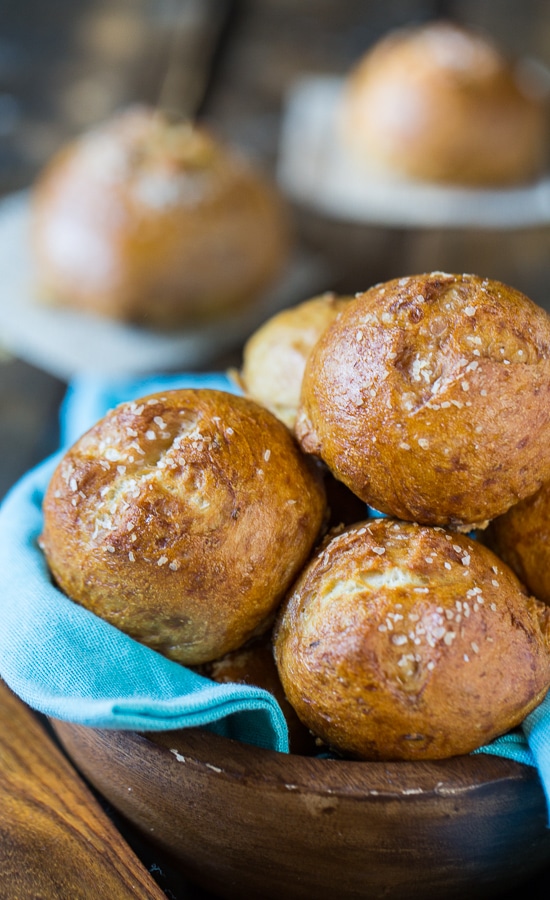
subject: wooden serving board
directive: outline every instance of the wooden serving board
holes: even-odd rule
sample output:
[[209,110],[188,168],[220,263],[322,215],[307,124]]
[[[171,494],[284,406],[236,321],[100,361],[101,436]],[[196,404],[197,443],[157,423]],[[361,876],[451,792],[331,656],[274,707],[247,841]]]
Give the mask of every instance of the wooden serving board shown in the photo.
[[87,787],[46,732],[35,715],[0,681],[0,896],[5,900],[126,900],[166,900],[165,895],[126,843]]

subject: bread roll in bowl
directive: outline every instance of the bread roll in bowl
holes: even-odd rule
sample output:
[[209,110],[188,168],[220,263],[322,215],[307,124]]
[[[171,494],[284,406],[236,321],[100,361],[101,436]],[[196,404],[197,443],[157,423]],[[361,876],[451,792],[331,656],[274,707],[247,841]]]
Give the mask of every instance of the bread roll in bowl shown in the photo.
[[301,384],[306,361],[314,345],[341,310],[351,298],[337,295],[329,292],[277,313],[263,324],[246,342],[243,352],[243,360],[239,382],[248,395],[269,409],[290,428],[294,427],[300,396]]
[[537,490],[550,476],[550,316],[518,291],[501,283],[471,275],[454,275],[436,272],[393,280],[374,287],[352,300],[317,343],[306,363],[296,433],[304,449],[323,458],[335,476],[375,509],[402,519],[463,529],[487,522]]
[[508,59],[490,39],[447,20],[392,31],[364,55],[349,74],[342,102],[342,135],[347,146],[361,162],[395,174],[428,181],[477,186],[509,185],[526,181],[540,174],[547,160],[547,114],[545,88],[532,71]]
[[327,542],[305,568],[281,610],[274,637],[275,658],[286,695],[305,724],[333,748],[354,757],[373,760],[436,759],[467,753],[519,724],[543,698],[550,685],[550,609],[529,595],[513,573],[487,548],[465,536],[387,518],[355,525]]
[[286,217],[279,195],[260,173],[203,128],[189,122],[172,122],[148,107],[130,107],[61,149],[37,179],[32,197],[32,239],[39,286],[45,300],[107,317],[161,327],[207,321],[250,306],[279,274],[287,255],[289,241]]
[[542,601],[550,605],[550,483],[547,482],[534,494],[510,508],[508,512],[492,521],[484,537],[490,547],[509,565],[532,594]]
[[194,665],[218,658],[271,625],[274,612],[306,560],[324,522],[325,494],[320,474],[301,453],[287,428],[266,410],[250,400],[219,391],[185,389],[156,394],[118,406],[85,434],[61,459],[45,495],[42,546],[53,577],[65,594],[139,641],[184,664]]

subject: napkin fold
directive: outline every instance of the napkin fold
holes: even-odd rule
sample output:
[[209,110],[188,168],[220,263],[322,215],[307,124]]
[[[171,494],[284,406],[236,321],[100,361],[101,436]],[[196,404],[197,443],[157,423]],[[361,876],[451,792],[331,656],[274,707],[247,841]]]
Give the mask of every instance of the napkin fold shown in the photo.
[[[285,719],[273,695],[261,689],[245,685],[215,683],[145,647],[66,597],[53,585],[38,540],[42,525],[42,498],[60,456],[60,452],[31,471],[10,491],[0,508],[0,570],[3,579],[0,594],[0,676],[28,705],[46,715],[94,727],[136,730],[167,730],[195,726],[206,727],[225,736],[281,752],[288,752],[288,737]],[[70,445],[114,405],[152,393],[182,387],[204,387],[238,393],[236,385],[222,373],[185,374],[119,381],[83,376],[69,385],[61,411],[62,447]],[[550,810],[550,694],[517,730],[476,751],[505,757],[537,768]]]
[[[218,684],[166,658],[134,640],[68,598],[53,585],[38,540],[42,526],[42,498],[61,453],[56,455],[27,474],[9,493],[0,508],[0,570],[3,579],[0,594],[0,675],[12,690],[32,708],[53,717],[95,727],[134,730],[167,730],[203,725],[220,734],[277,751],[288,752],[287,724],[277,702],[270,693],[254,686]],[[72,443],[111,407],[129,398],[177,387],[207,387],[229,391],[237,390],[224,375],[170,377],[145,381],[109,383],[100,379],[83,379],[69,387],[61,413],[61,429],[64,444]]]

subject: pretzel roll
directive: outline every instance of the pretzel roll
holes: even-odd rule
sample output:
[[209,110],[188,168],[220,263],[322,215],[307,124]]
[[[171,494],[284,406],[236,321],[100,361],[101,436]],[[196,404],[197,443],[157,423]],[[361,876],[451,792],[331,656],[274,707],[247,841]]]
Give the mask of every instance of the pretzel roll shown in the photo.
[[208,321],[251,305],[280,272],[288,251],[287,221],[280,197],[263,176],[203,128],[188,122],[171,123],[159,113],[145,107],[131,107],[64,147],[39,176],[33,193],[32,236],[39,286],[45,300],[107,317],[161,327]]
[[325,493],[319,473],[300,452],[289,431],[271,413],[249,400],[209,389],[185,389],[156,394],[117,407],[88,432],[65,454],[55,471],[44,500],[44,525],[41,544],[54,579],[67,595],[139,641],[184,664],[195,665],[217,658],[270,627],[276,608],[306,560],[325,517]]
[[303,722],[325,742],[346,755],[370,760],[437,759],[468,753],[519,724],[543,698],[550,685],[550,608],[529,596],[514,574],[487,548],[465,536],[414,524],[385,519],[355,525],[327,542],[305,568],[280,611],[274,639],[275,658],[285,693]]
[[394,280],[374,287],[351,301],[317,343],[305,367],[296,433],[305,451],[320,455],[336,477],[375,509],[402,519],[463,529],[484,524],[539,488],[550,476],[550,316],[518,291],[500,283],[472,275],[454,275],[437,272]]
[[510,508],[508,512],[491,522],[486,534],[487,543],[513,570],[530,591],[540,600],[550,605],[550,483],[547,482],[534,494]]
[[240,383],[247,394],[269,409],[290,428],[294,427],[300,396],[302,378],[308,356],[319,338],[351,298],[325,293],[276,314],[266,322],[249,338],[244,348]]
[[547,88],[534,68],[508,59],[494,43],[483,35],[448,21],[435,21],[422,25],[393,31],[377,43],[361,58],[348,77],[342,102],[342,136],[351,152],[364,164],[399,175],[428,181],[478,186],[507,185],[524,182],[540,174],[547,160]]

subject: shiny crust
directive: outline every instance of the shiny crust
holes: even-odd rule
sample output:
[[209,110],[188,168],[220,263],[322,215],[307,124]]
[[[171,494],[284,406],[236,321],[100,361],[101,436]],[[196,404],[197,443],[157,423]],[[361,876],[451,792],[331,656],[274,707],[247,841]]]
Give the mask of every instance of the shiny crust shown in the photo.
[[85,435],[62,457],[44,499],[44,526],[41,545],[54,578],[67,595],[133,637],[177,661],[192,665],[218,658],[270,626],[276,608],[306,560],[319,532],[325,513],[325,492],[318,472],[300,452],[288,430],[271,414],[250,400],[207,389],[169,391],[118,406]]
[[489,545],[514,571],[530,592],[540,600],[550,605],[550,483],[546,483],[537,493],[515,505],[505,514],[495,519],[490,525],[484,538]]
[[296,433],[304,449],[322,457],[335,476],[372,507],[405,520],[463,528],[494,518],[550,480],[550,316],[519,292],[500,283],[470,275],[435,273],[393,280],[370,289],[347,305],[313,350],[305,369]]
[[240,383],[248,395],[269,409],[290,428],[294,427],[300,396],[301,384],[306,361],[314,345],[339,312],[351,298],[325,293],[278,313],[267,321],[249,338],[244,348]]
[[548,143],[546,97],[534,74],[506,59],[497,47],[483,36],[448,22],[435,23],[392,32],[365,54],[349,75],[342,103],[342,135],[351,151],[362,161],[400,175],[437,182],[484,186],[513,184],[531,179],[541,172],[547,160]]
[[62,148],[40,175],[33,192],[32,241],[43,299],[115,319],[136,321],[163,327],[209,320],[247,307],[275,280],[286,259],[289,241],[286,215],[279,194],[261,175],[203,129],[189,124],[171,124],[148,108],[136,107],[126,111]]
[[550,684],[549,608],[529,596],[514,574],[485,547],[463,535],[388,519],[353,526],[328,542],[304,570],[281,610],[274,637],[275,659],[286,694],[303,722],[328,744],[347,755],[364,759],[436,759],[467,753],[516,726],[541,701]]

